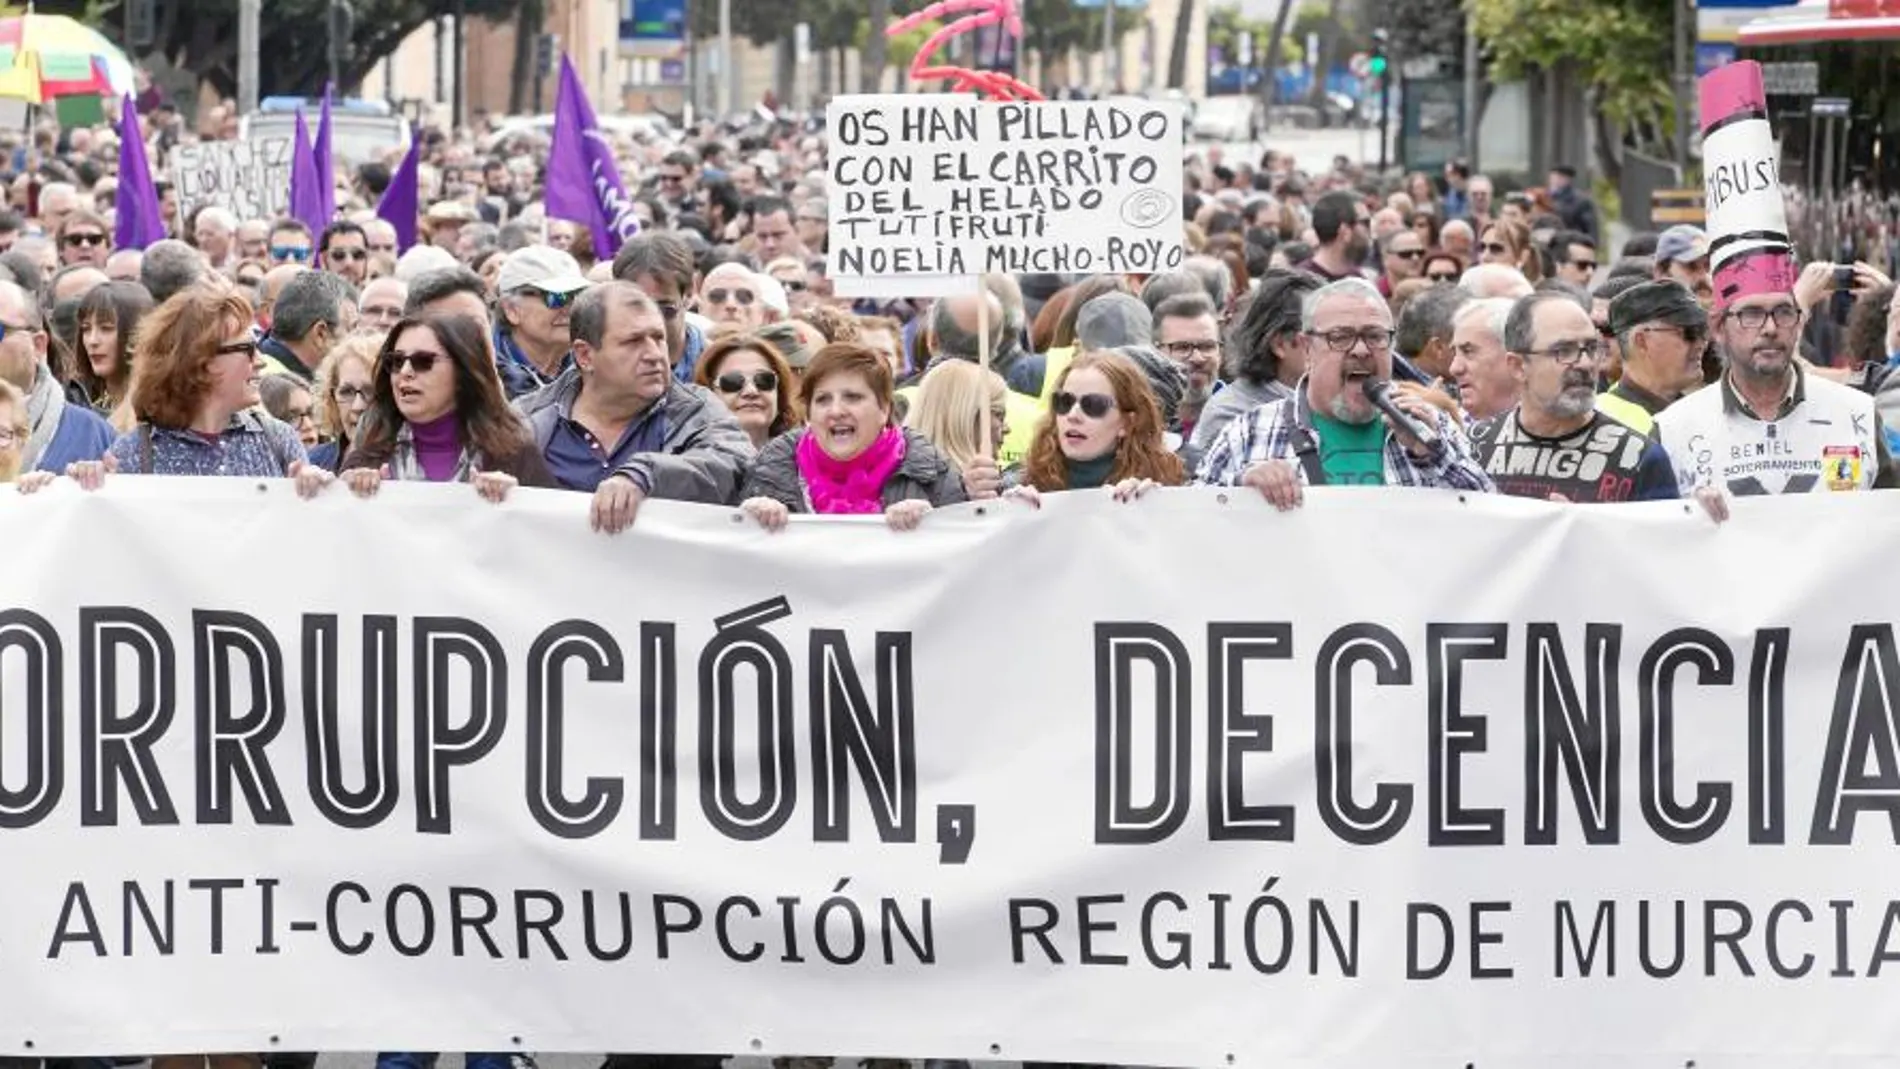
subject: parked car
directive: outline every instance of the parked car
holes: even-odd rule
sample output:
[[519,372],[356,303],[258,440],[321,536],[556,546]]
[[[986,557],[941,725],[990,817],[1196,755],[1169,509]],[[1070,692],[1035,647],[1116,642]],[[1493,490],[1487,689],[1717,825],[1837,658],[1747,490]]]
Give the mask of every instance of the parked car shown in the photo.
[[1250,143],[1259,141],[1267,123],[1259,99],[1251,96],[1220,96],[1207,98],[1197,110],[1192,127],[1194,139],[1238,143]]

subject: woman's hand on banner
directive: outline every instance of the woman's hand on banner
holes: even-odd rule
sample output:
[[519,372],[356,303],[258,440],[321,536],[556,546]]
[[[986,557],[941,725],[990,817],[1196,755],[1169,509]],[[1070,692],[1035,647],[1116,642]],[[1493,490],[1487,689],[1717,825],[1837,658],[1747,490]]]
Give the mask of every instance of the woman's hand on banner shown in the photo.
[[1112,487],[1113,498],[1118,502],[1126,503],[1138,500],[1157,487],[1158,483],[1151,479],[1139,478],[1127,478]]
[[885,513],[887,523],[893,531],[908,531],[916,529],[921,523],[925,515],[933,509],[928,501],[911,499],[898,502],[890,506]]
[[377,492],[383,479],[389,477],[389,472],[386,467],[382,469],[358,468],[343,472],[340,478],[356,496],[366,498],[373,497]]
[[498,504],[504,501],[510,491],[518,484],[518,480],[513,476],[504,472],[477,472],[473,473],[470,483],[483,499]]
[[1039,510],[1042,504],[1040,494],[1034,487],[1026,485],[1019,485],[1001,493],[1002,500],[1018,502],[1032,509]]
[[754,497],[743,502],[739,508],[768,532],[778,533],[784,529],[788,521],[789,511],[784,504],[774,499],[765,497]]
[[79,484],[83,490],[94,491],[100,489],[107,475],[117,471],[117,459],[108,453],[101,461],[77,461],[68,465],[65,474]]
[[335,482],[336,478],[332,473],[319,466],[305,462],[300,462],[292,467],[292,475],[297,495],[306,500],[313,499]]
[[1269,460],[1252,464],[1242,474],[1241,485],[1256,488],[1268,502],[1281,511],[1287,511],[1300,507],[1303,503],[1303,487],[1297,471],[1293,465],[1283,460]]

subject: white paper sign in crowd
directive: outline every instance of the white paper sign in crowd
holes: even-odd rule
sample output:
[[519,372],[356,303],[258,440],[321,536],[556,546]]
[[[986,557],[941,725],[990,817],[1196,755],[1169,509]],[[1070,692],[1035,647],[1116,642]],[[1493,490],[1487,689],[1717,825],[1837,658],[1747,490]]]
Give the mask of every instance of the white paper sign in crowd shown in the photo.
[[201,205],[214,204],[231,210],[239,220],[280,218],[287,213],[292,159],[292,138],[282,136],[240,140],[181,143],[173,148],[171,156],[171,178],[178,195],[181,219]]
[[[119,479],[97,494],[0,495],[0,899],[0,1050],[22,1056],[245,1050],[649,1051],[959,1057],[1214,1066],[1865,1064],[1900,1047],[1890,988],[1900,967],[1900,662],[1892,628],[1900,515],[1882,495],[1741,501],[1723,528],[1676,504],[1589,508],[1418,491],[1311,491],[1304,509],[1282,516],[1251,495],[1179,490],[1116,506],[1103,494],[1050,495],[1044,508],[944,509],[901,536],[868,519],[810,519],[772,536],[720,509],[650,503],[628,535],[591,534],[585,496],[526,491],[494,508],[463,487],[388,486],[370,502],[335,492],[311,504],[250,480]],[[1807,554],[1814,530],[1857,532]]]
[[832,222],[827,271],[835,278],[948,277],[985,273],[1151,273],[1178,268],[1183,260],[1182,112],[1174,103],[1121,100],[1089,102],[1001,103],[944,95],[861,95],[833,98],[827,109],[829,216]]

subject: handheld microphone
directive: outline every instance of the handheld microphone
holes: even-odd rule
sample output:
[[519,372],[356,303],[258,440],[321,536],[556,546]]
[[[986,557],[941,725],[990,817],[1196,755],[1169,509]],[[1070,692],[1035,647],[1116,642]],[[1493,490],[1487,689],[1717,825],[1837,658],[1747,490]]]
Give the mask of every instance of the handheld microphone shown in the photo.
[[1401,429],[1427,447],[1431,446],[1438,440],[1435,429],[1426,425],[1394,403],[1390,396],[1391,384],[1388,380],[1366,379],[1362,381],[1362,389],[1367,400]]

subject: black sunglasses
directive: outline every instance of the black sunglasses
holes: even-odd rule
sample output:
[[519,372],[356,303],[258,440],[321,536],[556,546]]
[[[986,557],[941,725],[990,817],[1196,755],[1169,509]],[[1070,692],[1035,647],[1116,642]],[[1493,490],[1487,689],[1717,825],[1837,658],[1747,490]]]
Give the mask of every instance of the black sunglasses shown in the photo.
[[[721,374],[715,379],[715,385],[722,394],[736,394],[742,392],[748,380],[744,373],[735,371]],[[777,374],[770,370],[761,370],[753,373],[750,377],[751,384],[761,393],[776,391],[779,383]]]
[[386,360],[389,375],[393,376],[401,374],[405,363],[419,375],[426,375],[432,370],[442,355],[437,353],[425,352],[406,353],[398,350],[393,350],[388,353]]
[[1079,404],[1084,415],[1091,419],[1102,419],[1117,408],[1115,400],[1111,395],[1095,393],[1079,395],[1065,391],[1059,391],[1052,396],[1052,408],[1057,416],[1066,416]]
[[1457,282],[1459,278],[1458,274],[1454,272],[1436,272],[1428,273],[1425,277],[1430,281],[1440,283],[1446,282],[1453,283]]
[[94,246],[104,245],[107,240],[106,235],[99,233],[70,233],[64,236],[64,243],[69,246],[77,246],[81,245]]

